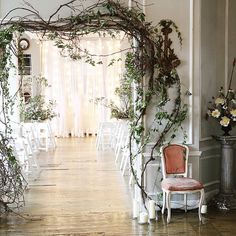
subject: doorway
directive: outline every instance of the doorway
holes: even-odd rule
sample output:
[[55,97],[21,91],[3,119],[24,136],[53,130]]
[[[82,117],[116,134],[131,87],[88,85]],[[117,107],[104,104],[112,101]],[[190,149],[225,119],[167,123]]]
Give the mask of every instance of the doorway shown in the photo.
[[[84,37],[78,42],[83,50],[87,50],[91,54],[95,55],[94,60],[95,64],[88,63],[87,57],[80,60],[74,60],[67,56],[66,52],[59,49],[55,46],[55,42],[51,41],[39,41],[38,38],[29,34],[34,43],[30,44],[36,47],[29,49],[32,53],[32,75],[34,75],[34,68],[39,67],[40,71],[35,71],[47,79],[49,86],[43,92],[46,100],[55,100],[56,104],[55,109],[56,116],[52,121],[52,125],[54,132],[57,137],[83,137],[87,135],[96,135],[99,123],[110,120],[110,109],[96,102],[96,98],[104,98],[106,102],[113,101],[119,105],[119,99],[114,92],[119,85],[120,80],[124,71],[124,60],[128,41],[123,34],[116,38],[112,38],[109,36],[100,36],[93,34]],[[39,56],[40,60],[35,60],[33,56]],[[38,49],[39,52],[34,55],[35,49]]]

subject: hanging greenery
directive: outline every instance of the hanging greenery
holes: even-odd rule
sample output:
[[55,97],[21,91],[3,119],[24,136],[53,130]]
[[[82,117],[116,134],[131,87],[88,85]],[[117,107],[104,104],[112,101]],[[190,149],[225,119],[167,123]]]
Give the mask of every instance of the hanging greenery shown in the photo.
[[[176,32],[181,45],[182,41],[181,35],[175,23],[170,20],[162,20],[157,26],[153,26],[150,22],[146,22],[144,13],[141,10],[138,3],[131,9],[115,0],[101,0],[94,4],[86,8],[80,5],[76,5],[76,0],[73,0],[65,4],[60,5],[56,11],[45,21],[34,8],[30,4],[26,7],[12,9],[3,19],[1,23],[1,27],[5,33],[10,27],[14,27],[21,31],[25,30],[37,33],[39,37],[54,40],[56,46],[61,49],[61,53],[65,56],[70,56],[73,60],[83,59],[87,62],[93,65],[101,62],[94,59],[94,54],[87,49],[80,48],[80,39],[88,34],[95,33],[101,36],[108,35],[115,38],[120,32],[124,32],[129,39],[130,43],[130,48],[126,49],[129,53],[126,59],[126,72],[124,77],[125,83],[131,88],[134,95],[129,97],[129,103],[133,105],[130,112],[130,137],[129,141],[131,170],[136,183],[141,190],[144,199],[148,197],[144,187],[144,183],[143,179],[148,163],[154,160],[154,151],[159,149],[164,142],[168,142],[175,137],[177,131],[186,117],[187,113],[187,107],[182,102],[180,80],[176,68],[180,65],[180,61],[174,51],[170,37],[172,31]],[[144,162],[141,175],[141,179],[137,174],[133,164],[135,159],[142,154],[146,144],[150,142],[150,134],[155,132],[155,140],[151,140],[154,144],[151,150],[150,158]],[[156,113],[153,122],[154,126],[149,130],[146,129],[143,121],[148,109],[155,109]],[[64,8],[69,8],[72,13],[71,16],[63,18],[56,18]],[[11,17],[12,13],[19,9],[25,11],[25,17]],[[169,91],[174,86],[176,93],[171,99]],[[168,103],[172,103],[172,108],[166,109]],[[132,149],[133,144],[137,146],[136,151]],[[3,107],[8,106],[7,102]]]
[[0,134],[0,213],[5,212],[14,207],[18,208],[24,204],[24,196],[23,194],[26,187],[26,182],[22,173],[21,167],[16,158],[14,153],[13,144],[12,131],[10,119],[10,114],[13,113],[13,108],[15,97],[10,94],[9,87],[9,71],[11,67],[14,67],[11,61],[11,49],[10,45],[13,38],[13,34],[17,29],[13,26],[12,26],[4,30],[0,30],[0,82],[1,106],[0,121],[1,125]]

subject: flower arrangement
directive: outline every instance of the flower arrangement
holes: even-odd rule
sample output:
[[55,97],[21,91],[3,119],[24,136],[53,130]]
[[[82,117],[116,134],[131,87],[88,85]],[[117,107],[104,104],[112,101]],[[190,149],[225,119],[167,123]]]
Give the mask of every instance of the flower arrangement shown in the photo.
[[209,104],[207,113],[207,117],[211,117],[216,119],[219,123],[220,124],[225,136],[228,135],[232,128],[236,123],[236,95],[235,91],[231,88],[231,84],[233,76],[234,69],[236,62],[236,58],[234,58],[232,70],[230,80],[229,86],[227,91],[225,94],[222,86],[219,91],[219,95],[216,97],[212,97],[213,101],[210,101]]

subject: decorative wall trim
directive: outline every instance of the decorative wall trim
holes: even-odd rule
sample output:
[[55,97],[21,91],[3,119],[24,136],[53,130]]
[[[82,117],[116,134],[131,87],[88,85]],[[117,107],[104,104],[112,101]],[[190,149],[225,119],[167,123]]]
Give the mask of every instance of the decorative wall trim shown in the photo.
[[229,0],[225,0],[225,90],[228,86],[228,55],[229,57],[228,48],[229,32],[228,33],[229,27]]
[[201,142],[208,141],[214,139],[210,136],[206,137],[202,138],[201,136],[200,141]]
[[207,159],[211,159],[220,158],[220,154],[216,154],[214,155],[210,155],[204,156],[200,159],[206,160]]
[[211,146],[209,145],[201,148],[201,151],[204,152],[211,150],[218,149],[220,148],[220,145],[215,144]]
[[189,156],[196,156],[200,157],[202,153],[202,151],[190,151],[189,154]]
[[192,44],[193,50],[192,60],[193,66],[193,97],[192,95],[193,103],[193,112],[192,116],[193,120],[192,119],[193,125],[192,135],[193,139],[193,146],[198,149],[199,149],[199,139],[201,136],[201,131],[200,127],[201,121],[201,88],[201,0],[193,0],[191,1],[192,11],[192,18],[193,18],[192,22],[193,32],[192,30],[193,36],[192,40],[193,46]]
[[221,182],[218,180],[214,180],[216,181],[207,182],[209,183],[204,184],[204,187],[208,187],[212,185],[218,184]]
[[[194,72],[193,70],[193,66],[194,60],[193,62],[194,50],[194,7],[193,0],[190,0],[190,7],[189,11],[190,15],[189,34],[189,92],[192,94],[194,94],[193,87],[193,76]],[[188,139],[189,144],[193,144],[193,138],[194,134],[193,127],[194,123],[193,118],[193,96],[189,96],[189,141]]]
[[220,145],[215,145],[213,146],[207,146],[202,149],[203,152],[216,149],[220,149]]

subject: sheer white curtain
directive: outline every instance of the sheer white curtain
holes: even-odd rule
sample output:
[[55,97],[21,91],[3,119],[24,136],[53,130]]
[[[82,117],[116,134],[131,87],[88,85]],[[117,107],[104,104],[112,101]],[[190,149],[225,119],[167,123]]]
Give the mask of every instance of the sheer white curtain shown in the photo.
[[[108,66],[112,58],[124,58],[124,53],[119,53],[108,57],[94,58],[97,60],[102,60],[104,64],[100,64],[93,66],[83,61],[74,61],[67,57],[62,57],[58,48],[54,46],[54,42],[47,41],[42,43],[42,68],[43,76],[45,76],[51,86],[45,92],[46,99],[53,99],[57,101],[56,109],[57,117],[53,119],[53,125],[56,135],[60,137],[66,137],[70,134],[72,136],[81,137],[85,134],[95,134],[97,131],[99,121],[106,121],[110,119],[110,110],[101,105],[97,105],[92,102],[96,97],[104,97],[118,102],[118,98],[114,95],[114,91],[117,86],[119,86],[119,81],[124,69],[124,60],[117,62],[112,66]],[[92,53],[98,55],[110,54],[119,51],[125,47],[127,47],[127,41],[105,37],[99,37],[91,36],[83,39],[80,43],[83,48],[87,48]]]

